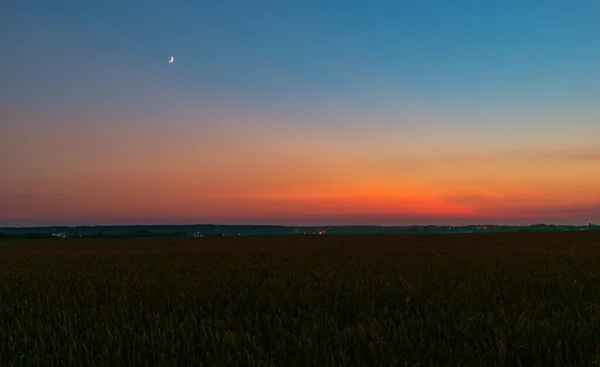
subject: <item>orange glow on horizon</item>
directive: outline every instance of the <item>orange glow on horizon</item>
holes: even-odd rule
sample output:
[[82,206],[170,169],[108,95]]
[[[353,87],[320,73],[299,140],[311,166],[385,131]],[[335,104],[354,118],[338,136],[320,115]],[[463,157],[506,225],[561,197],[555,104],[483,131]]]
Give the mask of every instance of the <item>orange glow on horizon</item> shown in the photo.
[[[322,128],[316,130],[298,128],[300,124],[265,122],[260,118],[234,116],[219,125],[197,127],[191,123],[176,125],[166,131],[157,127],[136,130],[131,127],[65,124],[62,134],[47,127],[39,130],[28,130],[18,145],[14,144],[16,131],[0,137],[0,143],[22,158],[19,165],[7,166],[9,180],[0,181],[0,221],[17,220],[29,218],[74,220],[78,218],[151,221],[172,218],[188,221],[216,221],[227,222],[228,218],[307,220],[314,218],[378,217],[395,218],[431,217],[456,218],[522,218],[550,214],[559,217],[561,208],[593,217],[600,206],[600,172],[592,154],[582,155],[578,151],[537,153],[522,146],[499,152],[473,143],[464,137],[448,142],[444,135],[415,130],[411,135],[383,126],[378,133],[362,134],[364,127],[357,123],[348,132]],[[246,123],[234,124],[235,118]]]

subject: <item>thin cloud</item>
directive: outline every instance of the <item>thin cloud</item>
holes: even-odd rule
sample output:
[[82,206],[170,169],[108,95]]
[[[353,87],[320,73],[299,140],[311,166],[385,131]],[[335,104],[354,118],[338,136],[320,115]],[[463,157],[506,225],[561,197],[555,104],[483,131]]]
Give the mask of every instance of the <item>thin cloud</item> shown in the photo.
[[496,162],[517,163],[527,161],[553,160],[582,161],[600,161],[600,148],[581,149],[545,150],[521,150],[499,151],[490,151],[463,153],[455,153],[449,152],[442,154],[420,157],[419,161],[424,162],[443,164],[471,164]]
[[568,159],[576,160],[589,161],[600,161],[600,147],[599,149],[593,150],[592,149],[585,151],[578,152],[574,152],[568,155],[567,156]]

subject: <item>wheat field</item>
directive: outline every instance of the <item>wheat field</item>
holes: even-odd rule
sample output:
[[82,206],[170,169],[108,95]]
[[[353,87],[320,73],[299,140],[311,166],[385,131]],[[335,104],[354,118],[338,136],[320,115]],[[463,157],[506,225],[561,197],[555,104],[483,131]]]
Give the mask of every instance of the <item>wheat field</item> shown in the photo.
[[424,366],[521,366],[596,365],[600,354],[600,231],[440,235],[235,237],[187,239],[92,240],[88,239],[44,240],[3,240],[0,244],[0,366],[42,365],[51,366],[156,366]]

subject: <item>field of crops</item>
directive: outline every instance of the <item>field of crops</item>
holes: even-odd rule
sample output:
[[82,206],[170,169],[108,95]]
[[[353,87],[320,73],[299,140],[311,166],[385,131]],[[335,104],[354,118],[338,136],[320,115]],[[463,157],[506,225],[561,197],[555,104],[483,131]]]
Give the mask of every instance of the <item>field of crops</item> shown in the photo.
[[594,365],[600,357],[600,232],[583,232],[441,235],[238,237],[183,239],[96,240],[3,240],[0,244],[0,366],[27,365],[86,365],[271,366],[414,365],[523,366]]

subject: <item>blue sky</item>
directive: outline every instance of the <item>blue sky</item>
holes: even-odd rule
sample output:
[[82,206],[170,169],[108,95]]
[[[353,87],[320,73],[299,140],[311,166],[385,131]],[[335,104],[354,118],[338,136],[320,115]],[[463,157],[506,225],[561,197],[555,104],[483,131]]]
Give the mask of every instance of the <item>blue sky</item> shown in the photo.
[[[80,98],[97,98],[99,102],[123,97],[135,100],[130,91],[141,84],[147,87],[145,93],[155,93],[169,103],[170,99],[156,91],[167,88],[176,95],[189,93],[298,109],[302,103],[317,103],[324,96],[333,96],[357,103],[368,103],[374,93],[404,93],[437,106],[462,105],[488,99],[507,104],[525,97],[551,102],[561,99],[583,104],[590,103],[600,79],[600,48],[598,44],[600,5],[599,1],[506,1],[498,2],[460,1],[367,1],[352,3],[337,1],[318,2],[236,1],[125,2],[109,1],[82,2],[76,1],[11,1],[2,18],[2,42],[6,56],[0,76],[14,88],[3,88],[3,100],[24,97],[33,103],[44,100],[63,102],[77,97],[78,86],[84,84],[90,87]],[[172,54],[177,57],[178,70],[166,70],[162,62]],[[114,82],[114,77],[123,81],[114,92],[108,84]],[[67,93],[58,94],[54,89],[61,84]]]

